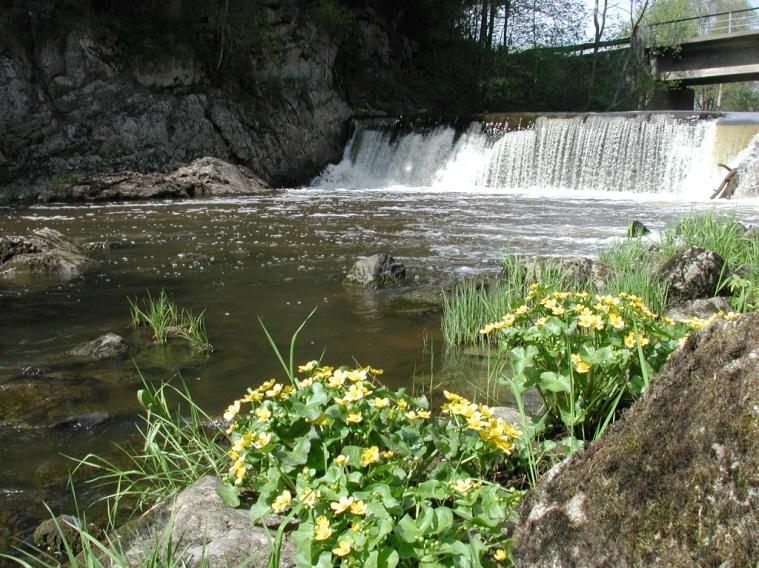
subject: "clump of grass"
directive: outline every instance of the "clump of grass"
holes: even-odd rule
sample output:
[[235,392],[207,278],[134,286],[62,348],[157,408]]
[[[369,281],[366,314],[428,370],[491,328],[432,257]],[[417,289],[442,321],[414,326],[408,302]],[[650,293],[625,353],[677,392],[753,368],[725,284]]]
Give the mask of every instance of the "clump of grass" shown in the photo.
[[492,281],[478,280],[465,280],[443,297],[443,307],[442,330],[445,341],[449,344],[464,344],[484,346],[487,342],[479,332],[486,324],[499,319],[527,294],[531,285],[536,282],[541,282],[548,290],[557,290],[561,288],[579,291],[586,283],[573,281],[559,258],[554,261],[550,259],[532,261],[526,257],[514,254],[502,258],[503,272],[501,277]]
[[209,341],[204,319],[205,310],[196,316],[192,311],[178,308],[176,304],[171,301],[163,289],[158,297],[154,299],[148,292],[148,297],[141,307],[137,300],[129,298],[132,328],[148,327],[152,330],[154,342],[165,345],[170,337],[178,337],[187,341],[193,348],[199,351],[212,351],[213,347]]
[[665,282],[656,276],[655,272],[658,261],[647,245],[638,238],[628,238],[617,242],[606,248],[599,250],[599,260],[606,265],[613,271],[613,275],[605,282],[604,292],[613,295],[618,295],[621,291],[639,296],[647,306],[656,313],[661,313],[666,306],[667,288]]
[[138,399],[145,410],[144,423],[138,427],[140,438],[144,441],[142,448],[121,448],[126,465],[90,453],[79,461],[77,468],[87,466],[100,472],[92,482],[111,488],[105,499],[110,503],[109,511],[114,518],[124,500],[129,501],[138,511],[158,502],[190,485],[205,475],[221,476],[226,454],[218,442],[224,435],[224,430],[193,401],[186,386],[176,387],[166,382],[155,388],[144,381],[144,388],[138,392]]

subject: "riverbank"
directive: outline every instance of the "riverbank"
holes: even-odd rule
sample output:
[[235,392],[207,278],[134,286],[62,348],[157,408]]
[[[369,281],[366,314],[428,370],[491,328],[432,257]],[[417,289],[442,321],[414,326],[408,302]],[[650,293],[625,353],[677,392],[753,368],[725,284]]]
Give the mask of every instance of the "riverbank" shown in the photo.
[[[230,346],[234,343],[227,345],[224,344],[230,339],[219,339],[224,337],[222,331],[229,323],[225,323],[221,326],[215,325],[209,325],[210,335],[216,349],[209,359],[198,359],[188,353],[184,355],[186,363],[184,368],[183,375],[191,377],[200,372],[198,376],[202,376],[212,380],[213,375],[208,373],[208,369],[204,371],[200,370],[214,361],[224,363],[224,368],[228,368],[229,363],[228,358]],[[112,418],[106,417],[105,421],[97,423],[83,423],[68,431],[83,434],[85,438],[92,440],[91,434],[87,432],[96,433],[101,433],[110,430],[118,421],[114,422]],[[374,291],[367,293],[361,292],[353,299],[356,300],[360,297],[362,302],[369,302],[372,297],[374,303],[382,304],[388,301],[393,294],[398,294],[402,295],[406,292],[403,289],[394,291],[389,296],[387,292],[378,292]],[[162,356],[170,352],[162,349],[155,350],[147,345],[143,345],[136,353],[138,356],[138,360],[147,361],[153,360],[152,366],[159,360],[154,358],[157,356]],[[380,317],[384,320],[388,320],[387,324],[393,328],[393,334],[396,336],[399,330],[398,326],[400,322],[405,320],[408,324],[409,315],[406,311],[401,315],[393,317],[389,312],[384,312]],[[240,385],[250,384],[250,376],[257,376],[261,373],[260,369],[262,361],[266,359],[274,359],[269,355],[263,355],[256,357],[254,363],[256,369],[251,373],[246,373]],[[61,372],[53,369],[48,365],[44,364],[37,368],[41,368],[43,375],[33,380],[45,382],[53,379],[55,374]],[[219,402],[214,405],[219,411],[229,403],[229,387],[224,392],[228,394],[220,393]],[[361,349],[363,341],[359,341],[342,347],[348,352],[355,353],[357,349]],[[399,379],[398,373],[391,371],[382,378],[387,377],[400,386],[404,381]],[[130,254],[128,249],[110,249],[109,255],[113,255],[114,259],[120,258],[118,256],[126,253]],[[378,351],[377,347],[370,344],[366,346],[368,349],[367,354],[362,355],[362,360],[368,361],[372,352],[377,353]],[[125,397],[131,398],[130,392],[133,392],[136,382],[132,381],[128,384],[124,383],[125,393]],[[196,303],[200,301],[191,302],[187,302],[183,300],[181,304],[190,307],[200,309],[208,305],[204,303]],[[415,271],[418,275],[418,264],[407,261],[407,268],[409,268],[413,283],[413,277]],[[305,340],[304,345],[305,349],[314,351],[314,355],[317,356],[321,349],[318,345],[312,348],[308,346],[312,340]],[[435,379],[430,379],[431,383],[436,384],[443,381],[446,377],[440,375],[440,370],[435,370]],[[454,382],[458,380],[459,388],[461,384],[461,375],[455,376],[459,373],[455,369],[447,371],[452,374],[452,378]],[[275,329],[281,330],[274,332],[275,337],[282,338],[283,334],[281,324],[277,321]],[[397,349],[394,349],[393,355],[395,355],[397,368],[404,368],[405,362],[397,360],[398,354]],[[412,315],[411,318],[415,319],[420,317],[425,318],[430,318],[430,321],[435,320],[434,316],[430,317],[429,315],[421,315],[421,312],[417,312],[417,315]],[[191,270],[186,274],[196,280],[203,271],[197,272]],[[276,368],[276,362],[272,361],[273,367],[270,371],[274,377],[280,372]],[[357,334],[357,337],[366,337],[367,331],[371,334],[371,330],[368,330],[364,327],[362,332]],[[133,345],[138,345],[141,343],[130,338],[128,334],[126,334],[128,342]],[[212,381],[209,385],[212,388],[219,390],[220,383]],[[204,271],[212,268],[215,261],[212,261],[210,265],[205,265],[201,264],[200,266],[204,266]],[[350,297],[357,293],[356,291],[344,290],[348,297]],[[96,448],[90,443],[86,441],[84,448],[91,449]],[[79,364],[74,370],[80,374],[84,368]],[[126,427],[131,421],[125,414],[124,418],[128,418],[122,423]],[[102,375],[102,371],[95,371],[95,366],[90,372],[98,375]],[[677,232],[681,238],[688,234],[681,230]],[[171,348],[178,356],[181,350],[177,350],[178,346]],[[17,380],[9,382],[5,381],[5,385],[9,386],[19,381]],[[418,329],[418,322],[409,327],[409,330],[413,328]],[[413,342],[417,346],[413,349],[419,349],[418,345],[418,336]],[[127,306],[125,302],[122,311],[125,315],[127,311]],[[87,211],[93,212],[85,208],[81,210],[81,214],[85,215]],[[292,329],[297,328],[297,321],[289,328]],[[58,385],[62,384],[60,376],[56,381]],[[107,212],[112,210],[109,206],[102,211]],[[473,391],[478,392],[477,396],[482,398],[483,392]],[[553,453],[554,459],[562,454]],[[682,242],[679,246],[685,247],[686,242]],[[268,317],[264,317],[268,322],[273,321]],[[145,366],[140,362],[140,366],[144,371]],[[197,387],[193,386],[193,391],[198,392]],[[340,286],[339,280],[335,282],[336,286]],[[516,306],[511,306],[508,311],[516,308]],[[156,373],[151,371],[150,374],[154,376]],[[287,312],[279,312],[284,316]],[[306,339],[310,332],[306,331]],[[420,383],[427,384],[424,379]],[[228,204],[221,206],[229,208]],[[80,281],[76,286],[82,286]],[[102,313],[97,316],[102,319]],[[410,339],[409,344],[410,349],[412,341]],[[124,318],[124,327],[126,327],[126,322]],[[117,291],[118,294],[124,293],[121,291]],[[225,373],[228,379],[229,373]],[[297,308],[291,308],[289,309],[297,310]],[[358,325],[363,325],[360,321]],[[343,329],[346,324],[342,324]],[[624,231],[623,227],[619,229]],[[690,243],[694,245],[699,243]],[[17,298],[23,298],[22,295]],[[324,339],[325,344],[328,342]],[[210,299],[209,295],[206,299]],[[209,313],[213,314],[213,310]],[[319,313],[316,321],[318,321]],[[146,368],[150,368],[149,364]],[[132,222],[127,220],[127,223]],[[339,272],[344,272],[344,269]],[[264,344],[264,349],[267,349]],[[146,355],[149,358],[145,359]],[[89,448],[86,447],[89,443]],[[132,206],[130,210],[134,209]],[[427,356],[422,355],[423,358]]]

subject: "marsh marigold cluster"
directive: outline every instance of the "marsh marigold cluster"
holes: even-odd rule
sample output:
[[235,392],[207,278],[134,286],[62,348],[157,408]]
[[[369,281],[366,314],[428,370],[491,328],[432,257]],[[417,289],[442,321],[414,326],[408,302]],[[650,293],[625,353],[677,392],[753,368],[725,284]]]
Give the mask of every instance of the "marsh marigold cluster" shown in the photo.
[[[297,516],[300,522],[295,537],[305,566],[325,562],[356,566],[376,561],[376,555],[391,558],[398,546],[421,546],[407,515],[442,515],[436,523],[454,539],[468,540],[476,526],[479,531],[493,521],[476,519],[478,514],[511,514],[502,505],[482,507],[480,500],[514,504],[517,493],[481,480],[482,467],[493,467],[511,452],[519,432],[494,415],[491,409],[446,391],[441,414],[434,417],[425,397],[411,397],[402,389],[390,390],[377,380],[383,371],[370,367],[336,368],[311,361],[298,367],[298,375],[286,384],[270,379],[232,403],[224,413],[231,445],[228,454],[230,462],[227,479],[231,487],[254,492],[257,497],[251,513],[254,518],[272,513]],[[443,491],[450,494],[461,511],[473,510],[455,523],[449,517],[452,509],[432,497]],[[487,541],[493,543],[489,558],[498,558],[505,542],[497,530]]]

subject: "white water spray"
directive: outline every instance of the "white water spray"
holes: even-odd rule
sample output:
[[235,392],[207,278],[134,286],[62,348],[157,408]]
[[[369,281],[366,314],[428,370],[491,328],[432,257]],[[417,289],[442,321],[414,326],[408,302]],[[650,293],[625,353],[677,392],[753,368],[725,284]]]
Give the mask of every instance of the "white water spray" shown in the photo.
[[474,122],[459,132],[445,124],[425,131],[397,130],[398,122],[360,121],[341,162],[326,169],[314,182],[315,187],[378,188],[395,186],[430,187],[440,190],[467,191],[504,190],[542,194],[548,191],[577,191],[670,194],[698,200],[708,198],[725,175],[714,159],[715,134],[719,121],[663,114],[642,113],[617,115],[540,116],[531,128],[494,134],[487,124]]

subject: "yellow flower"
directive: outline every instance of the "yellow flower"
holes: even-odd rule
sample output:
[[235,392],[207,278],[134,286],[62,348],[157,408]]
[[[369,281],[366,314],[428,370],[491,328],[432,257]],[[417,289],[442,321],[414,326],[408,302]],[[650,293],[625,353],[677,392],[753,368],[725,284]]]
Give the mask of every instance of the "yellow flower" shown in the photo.
[[244,478],[246,474],[247,468],[243,458],[238,458],[235,462],[230,468],[229,472],[236,477],[235,481],[235,485],[241,485]]
[[360,460],[361,464],[365,466],[379,461],[379,449],[376,445],[363,449]]
[[584,308],[581,313],[578,320],[578,326],[588,329],[592,328],[599,330],[603,329],[604,325],[601,317],[592,313],[592,311],[588,308]]
[[243,398],[243,402],[248,402],[252,403],[260,401],[263,399],[263,393],[258,391],[249,391]]
[[541,327],[545,325],[547,321],[547,318],[545,317],[541,317],[536,320],[536,325],[537,327]]
[[478,411],[467,418],[467,427],[473,430],[478,431],[482,430],[483,428],[487,426],[487,422],[484,421],[482,416]]
[[335,459],[335,463],[339,466],[343,466],[347,464],[349,460],[348,456],[344,455],[340,454],[342,455],[338,455]]
[[512,326],[515,321],[516,317],[514,314],[510,313],[504,316],[503,315],[502,322],[506,325],[504,326],[508,327]]
[[362,529],[362,523],[360,520],[356,520],[351,523],[351,530],[352,530],[357,533],[360,533]]
[[356,382],[350,386],[346,394],[342,400],[351,402],[355,402],[363,398],[363,397],[370,392],[362,382]]
[[390,399],[386,397],[384,398],[375,398],[369,403],[376,408],[385,408],[389,406],[390,404]]
[[520,307],[515,310],[515,314],[520,316],[526,314],[529,310],[528,306],[526,305],[521,305]]
[[580,361],[575,365],[575,369],[577,373],[583,374],[587,373],[590,369],[590,364],[584,361]]
[[270,398],[273,398],[278,396],[282,392],[283,386],[283,385],[277,383],[272,386],[271,389],[265,391],[265,395]]
[[260,432],[256,437],[256,439],[252,442],[253,446],[257,449],[261,449],[267,445],[268,445],[271,440],[271,434],[267,432]]
[[336,502],[330,503],[330,507],[336,514],[340,514],[344,512],[350,508],[354,503],[354,499],[351,495],[350,497],[343,496]]
[[311,377],[304,379],[297,382],[299,388],[303,389],[308,388],[312,386],[315,380]]
[[390,450],[386,450],[381,453],[383,459],[388,459],[394,456],[394,453]]
[[310,509],[314,507],[316,503],[320,496],[320,492],[315,490],[311,488],[305,488],[303,492],[299,497],[299,500],[303,503],[306,508]]
[[338,540],[338,546],[332,549],[332,552],[334,555],[342,557],[347,555],[351,552],[352,546],[351,542],[344,540]]
[[609,324],[616,329],[620,329],[624,328],[624,320],[619,314],[611,313],[609,315]]
[[267,422],[271,418],[272,414],[270,410],[264,407],[260,407],[255,410],[255,414],[258,420],[262,422]]
[[289,490],[285,490],[278,496],[277,496],[272,504],[272,510],[278,514],[284,512],[289,506],[291,502],[292,498],[291,494]]
[[450,401],[455,402],[467,402],[466,399],[457,394],[444,390],[443,393],[445,398]]
[[496,561],[502,561],[506,559],[507,555],[505,550],[503,549],[497,549],[493,552],[493,556]]
[[314,420],[313,419],[313,424],[317,425],[318,426],[322,426],[322,427],[329,423],[329,420],[327,416],[323,413],[319,415],[319,417]]
[[408,405],[406,401],[402,399],[400,399],[396,401],[397,406],[400,410],[404,410],[406,409]]
[[418,411],[410,411],[406,413],[406,417],[411,420],[420,419],[429,419],[431,415],[430,411],[420,410]]
[[319,361],[313,360],[305,364],[300,366],[298,366],[298,372],[301,373],[308,373],[312,371],[317,367]]
[[342,386],[345,382],[348,376],[348,372],[338,369],[332,375],[327,381],[327,386],[331,388],[338,388]]
[[642,347],[649,344],[649,340],[643,333],[639,332],[630,332],[624,339],[624,343],[626,347],[631,348],[637,345]]
[[224,413],[223,417],[226,422],[231,422],[235,417],[239,413],[241,405],[241,400],[237,400],[229,406]]
[[347,377],[349,381],[355,382],[359,382],[367,379],[367,369],[357,369],[349,372]]
[[468,493],[474,486],[472,479],[469,478],[465,479],[460,479],[456,480],[453,484],[453,489],[458,492],[464,494]]
[[349,412],[347,417],[345,421],[350,424],[357,424],[363,421],[363,417],[361,413],[362,412]]
[[333,532],[329,525],[329,519],[325,516],[318,516],[315,522],[314,535],[314,540],[321,541],[326,540],[332,536]]
[[355,515],[365,515],[367,511],[367,506],[363,500],[358,500],[353,503],[350,507],[350,512]]

